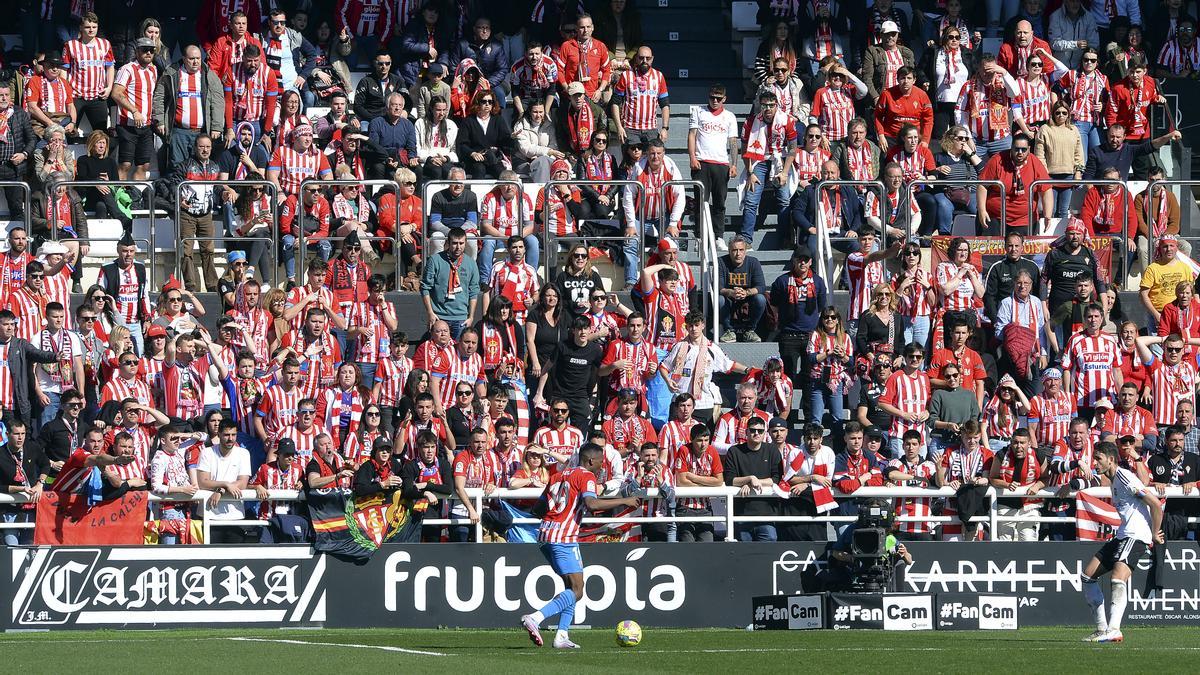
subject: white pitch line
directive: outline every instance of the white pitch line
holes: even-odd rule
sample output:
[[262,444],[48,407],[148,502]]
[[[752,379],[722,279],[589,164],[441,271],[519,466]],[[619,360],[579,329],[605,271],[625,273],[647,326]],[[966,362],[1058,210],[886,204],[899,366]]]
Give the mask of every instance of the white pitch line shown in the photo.
[[445,653],[419,650],[381,645],[372,645],[349,643],[332,643],[285,639],[274,639],[239,637],[228,637],[227,640],[240,641],[302,645],[367,649],[431,656],[449,656]]
[[[911,652],[958,652],[963,650],[955,648],[935,647],[824,647],[801,648],[741,648],[688,650],[689,652],[704,653],[782,653],[883,651],[892,652],[902,651]],[[1159,652],[1178,651],[1185,652],[1200,651],[1200,647],[1144,647],[1124,645],[1115,649],[1124,651],[1131,650],[1138,651]],[[644,654],[648,653],[663,654],[669,653],[673,654],[682,653],[678,650],[644,650],[635,648],[627,651],[631,654]],[[1051,647],[1021,647],[1021,651],[1062,651],[1066,645]],[[1081,645],[1080,649],[1087,648]]]

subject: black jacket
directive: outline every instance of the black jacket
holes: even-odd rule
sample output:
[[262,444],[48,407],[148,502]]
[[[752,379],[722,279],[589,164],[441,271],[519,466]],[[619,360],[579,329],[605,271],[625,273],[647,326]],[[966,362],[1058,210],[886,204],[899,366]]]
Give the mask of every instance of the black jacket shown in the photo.
[[[74,450],[74,445],[82,444],[82,438],[89,426],[80,419],[76,428],[77,433],[74,437],[75,441],[73,446],[71,432],[61,414],[43,426],[37,439],[48,461],[65,461]],[[57,475],[57,471],[50,469],[49,475]]]
[[33,156],[37,139],[32,130],[31,119],[28,113],[18,106],[14,106],[13,112],[9,120],[9,125],[14,153],[24,153],[26,157],[25,161],[16,167],[18,176],[23,176],[33,164]]
[[[352,486],[354,497],[368,496],[383,493],[389,496],[399,488],[384,488],[380,483],[379,474],[373,462],[368,460],[363,462],[355,473]],[[392,476],[401,477],[402,468],[398,459],[390,459]]]
[[[757,451],[750,450],[746,444],[740,443],[730,447],[723,461],[723,475],[725,484],[732,487],[734,478],[749,476],[771,479],[772,483],[779,483],[782,479],[782,461],[780,452],[777,446],[771,443],[763,443]],[[769,492],[762,496],[742,498],[735,501],[735,515],[776,515],[779,499]]]
[[1032,280],[1032,295],[1041,298],[1041,270],[1032,260],[1022,257],[1013,262],[1006,256],[990,266],[987,272],[985,282],[984,308],[987,316],[995,322],[997,309],[1004,298],[1013,294],[1016,275],[1019,271],[1024,270],[1029,274]]
[[[49,463],[41,449],[33,440],[27,440],[24,450],[23,469],[29,485],[32,486],[38,483],[41,476],[48,474],[49,470]],[[0,449],[0,491],[7,492],[8,486],[21,485],[21,481],[16,480],[16,459],[7,444],[6,445]]]
[[[1181,474],[1177,476],[1173,475],[1172,464],[1165,452],[1149,456],[1147,463],[1152,482],[1167,485],[1180,485],[1200,481],[1200,456],[1186,452],[1182,453],[1180,468]],[[1189,499],[1167,499],[1165,510],[1169,512],[1189,512],[1193,510]]]
[[516,142],[513,138],[510,125],[500,116],[491,116],[486,133],[475,116],[471,115],[459,122],[459,132],[457,138],[457,153],[460,159],[466,158],[473,152],[485,153],[494,148],[511,154],[517,150]]
[[402,78],[393,70],[383,82],[374,72],[366,76],[359,82],[356,89],[353,107],[354,114],[361,120],[372,120],[383,115],[386,110],[386,98],[391,92],[398,91],[407,94]]
[[424,490],[417,490],[416,485],[420,480],[422,466],[420,460],[414,460],[405,464],[400,472],[403,480],[402,496],[407,499],[416,499],[424,492],[430,492],[436,495],[445,496],[452,494],[454,490],[453,476],[451,464],[439,454],[437,461],[440,482],[435,484],[427,485]]
[[31,423],[31,396],[29,382],[33,376],[32,367],[34,363],[57,363],[58,355],[52,352],[46,351],[33,347],[28,341],[21,338],[13,337],[9,342],[8,361],[6,365],[12,379],[13,392],[19,418],[27,424]]

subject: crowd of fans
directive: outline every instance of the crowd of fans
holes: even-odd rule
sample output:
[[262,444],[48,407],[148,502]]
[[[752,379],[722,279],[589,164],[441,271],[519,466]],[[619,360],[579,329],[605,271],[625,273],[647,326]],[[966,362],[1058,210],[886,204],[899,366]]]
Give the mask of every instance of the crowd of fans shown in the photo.
[[[762,2],[763,42],[748,81],[754,106],[742,119],[724,107],[732,83],[714,83],[684,130],[690,175],[666,154],[672,138],[668,81],[644,43],[634,2],[539,0],[514,12],[471,1],[344,0],[260,9],[253,0],[164,8],[152,17],[87,1],[21,3],[22,46],[0,78],[0,179],[29,182],[33,212],[24,214],[20,189],[4,188],[13,219],[0,262],[0,407],[8,413],[0,479],[10,493],[146,490],[179,500],[208,489],[210,518],[243,519],[240,490],[341,487],[360,495],[397,492],[438,505],[465,488],[540,487],[589,440],[605,446],[604,489],[737,486],[740,516],[854,513],[853,492],[865,485],[1078,489],[1095,483],[1090,448],[1098,438],[1120,441],[1128,465],[1156,484],[1183,484],[1200,469],[1194,407],[1200,311],[1194,267],[1179,256],[1180,202],[1161,186],[1133,196],[1121,184],[1166,177],[1153,152],[1180,135],[1152,133],[1153,106],[1165,102],[1153,77],[1192,77],[1198,60],[1193,3],[1168,0],[1138,15],[1138,3],[1007,3],[916,2],[911,18],[887,1]],[[182,276],[153,289],[132,232],[137,210],[177,205]],[[694,272],[679,248],[695,235],[699,207],[674,180],[702,182],[718,244],[719,325],[708,326]],[[1071,538],[1071,527],[1015,525],[994,533],[914,519],[901,526],[905,538]],[[121,222],[116,258],[83,290],[89,219]],[[1139,271],[1145,323],[1128,322],[1113,273],[1098,266],[1093,244],[1108,240],[1115,269]],[[945,238],[945,261],[930,265],[931,236],[962,232],[965,213],[970,234],[1005,236],[1006,257],[982,269],[965,237]],[[824,523],[739,524],[742,539],[825,539]],[[409,340],[387,291],[419,291],[428,331]],[[1071,515],[1073,501],[1024,497],[1003,502],[1006,513]],[[711,515],[708,499],[648,500],[641,515]],[[720,345],[775,339],[780,352],[760,364],[739,364]],[[900,515],[959,514],[958,499],[898,498]],[[160,507],[160,542],[178,542],[190,508],[183,500]],[[642,528],[647,539],[712,540],[710,524]],[[1040,265],[1025,256],[1025,236],[1053,231],[1059,218],[1067,224]],[[771,281],[752,253],[756,244],[792,252],[784,273]],[[1168,507],[1168,537],[1186,533],[1186,500]],[[155,177],[155,195],[103,183]],[[754,237],[770,210],[777,214],[775,240]],[[841,272],[832,280],[812,251],[829,251]],[[264,521],[301,507],[262,501]],[[4,509],[8,523],[32,519],[29,505]],[[1088,187],[1040,183],[1049,179],[1112,180]],[[726,219],[726,195],[736,193],[744,216]],[[481,516],[467,499],[452,514],[474,521]],[[1003,38],[997,54],[983,53],[984,35]],[[834,290],[849,290],[846,312],[833,305]],[[239,540],[240,528],[220,527],[217,537]],[[471,528],[455,526],[445,536],[466,540]]]

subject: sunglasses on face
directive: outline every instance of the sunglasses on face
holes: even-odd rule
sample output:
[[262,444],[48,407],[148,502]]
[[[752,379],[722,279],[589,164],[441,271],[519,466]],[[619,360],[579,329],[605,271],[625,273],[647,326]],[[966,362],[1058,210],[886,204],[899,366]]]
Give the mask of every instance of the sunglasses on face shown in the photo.
[[969,141],[969,137],[965,136],[956,136],[954,140],[962,142],[966,142]]
[[572,258],[575,259],[580,260],[584,260],[588,259],[588,254],[586,253],[582,253],[584,254],[572,254]]
[[460,390],[455,393],[459,396],[467,396],[471,395],[472,392],[469,390]]
[[79,317],[80,321],[86,322],[90,321],[94,321],[97,317],[94,315],[83,315]]
[[1029,147],[1025,146],[1019,147],[1015,146],[1011,149],[1015,152],[1020,153],[1029,153]]
[[280,25],[284,25],[286,24],[286,20],[271,20],[271,24],[276,26]]
[[125,366],[138,366],[138,360],[125,360],[121,361],[120,365]]
[[299,411],[298,409],[298,414],[303,415],[314,415],[315,413],[315,409],[300,409]]
[[909,250],[904,252],[906,256],[915,257],[919,257],[922,253],[918,250]]
[[766,432],[765,428],[758,427],[754,428],[748,428],[747,431],[748,434],[756,435],[761,434]]
[[381,416],[381,413],[377,411],[371,411],[366,413],[366,416],[371,417],[377,417]]

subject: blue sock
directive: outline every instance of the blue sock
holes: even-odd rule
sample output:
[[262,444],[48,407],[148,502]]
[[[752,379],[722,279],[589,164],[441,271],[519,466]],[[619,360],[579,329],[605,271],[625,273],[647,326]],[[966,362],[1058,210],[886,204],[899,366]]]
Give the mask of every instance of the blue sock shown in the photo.
[[544,617],[548,618],[565,611],[567,607],[570,607],[573,615],[573,609],[575,602],[574,594],[571,589],[565,589],[541,609],[540,612]]
[[576,602],[575,594],[570,589],[566,589],[559,597],[566,596],[565,605],[559,615],[558,628],[559,631],[568,631],[573,620]]

